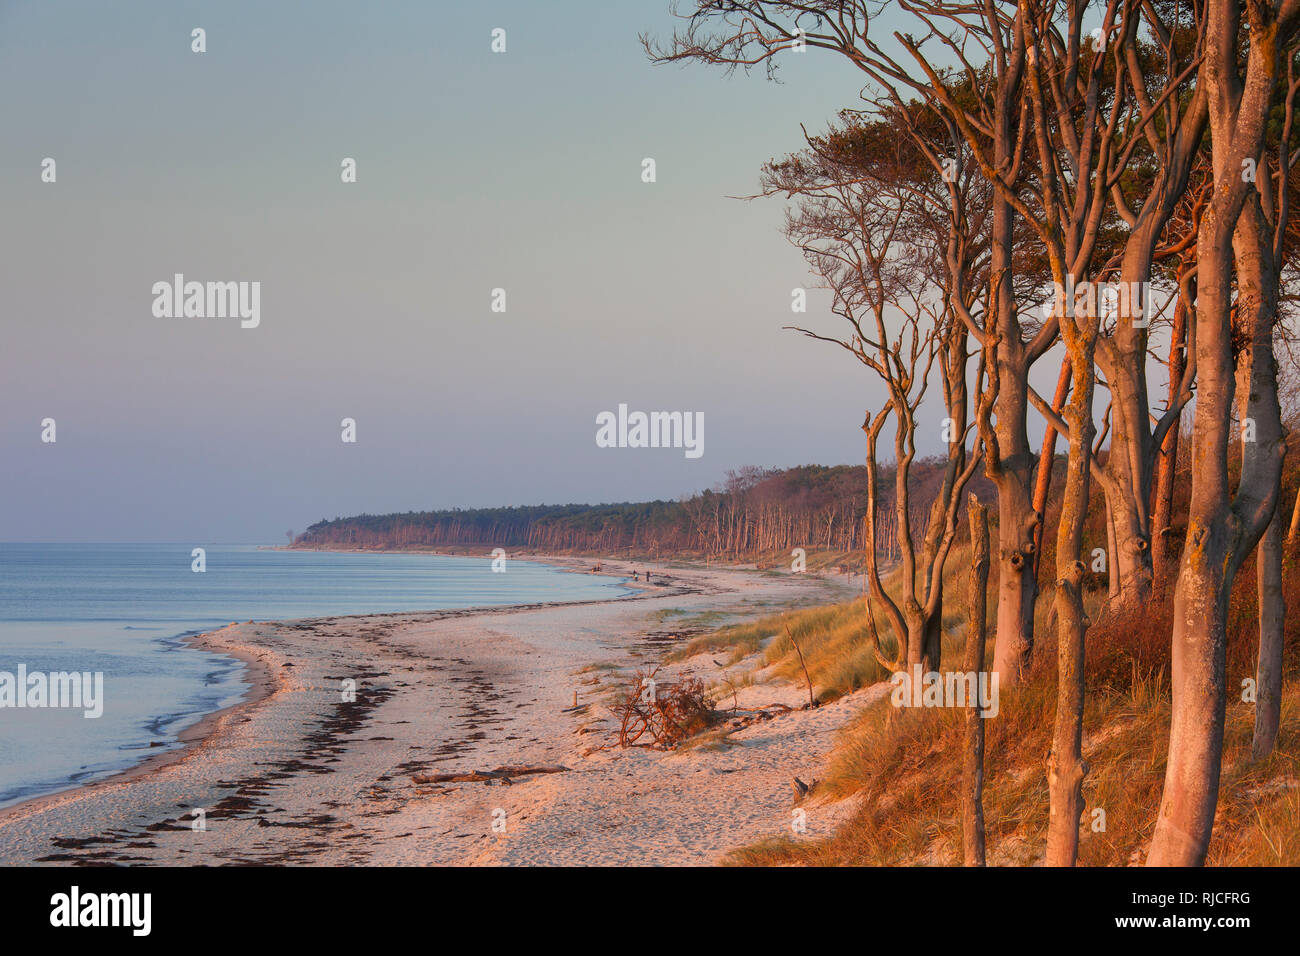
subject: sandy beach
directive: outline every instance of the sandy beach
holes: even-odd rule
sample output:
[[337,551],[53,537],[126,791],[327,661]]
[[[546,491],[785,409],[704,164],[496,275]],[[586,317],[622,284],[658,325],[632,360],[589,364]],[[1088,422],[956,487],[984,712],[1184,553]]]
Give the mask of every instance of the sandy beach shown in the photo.
[[[632,598],[599,602],[237,624],[193,638],[196,645],[245,660],[250,689],[244,700],[185,731],[186,745],[103,782],[28,801],[0,812],[0,864],[92,864],[553,865],[712,864],[734,847],[791,831],[794,777],[819,778],[838,729],[881,690],[873,687],[814,710],[797,710],[738,730],[721,749],[693,748],[670,752],[617,746],[606,700],[614,676],[662,657],[691,633],[691,617],[710,612],[710,625],[846,597],[853,588],[841,578],[734,570],[673,568],[656,575],[655,584]],[[797,706],[807,698],[803,686],[761,682],[738,691],[741,708],[777,702]],[[506,781],[422,783],[431,775],[502,767],[564,767],[559,773],[509,774]],[[808,837],[827,834],[851,807],[806,803]],[[720,670],[706,653],[664,670],[712,681]],[[602,573],[626,574],[633,566],[606,560]],[[355,701],[344,700],[347,680],[355,681]],[[576,571],[594,563],[568,560]],[[200,808],[205,828],[194,826]]]

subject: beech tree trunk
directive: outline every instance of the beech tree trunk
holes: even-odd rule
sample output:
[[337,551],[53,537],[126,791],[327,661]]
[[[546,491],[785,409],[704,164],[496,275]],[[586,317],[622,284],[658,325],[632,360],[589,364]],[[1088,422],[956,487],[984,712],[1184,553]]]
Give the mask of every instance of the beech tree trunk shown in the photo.
[[[1218,794],[1226,691],[1226,618],[1234,574],[1274,517],[1284,444],[1282,439],[1272,340],[1278,293],[1277,265],[1273,250],[1273,229],[1261,209],[1259,187],[1241,174],[1263,154],[1269,116],[1279,77],[1279,50],[1295,36],[1297,8],[1289,3],[1282,22],[1273,4],[1251,5],[1244,75],[1239,71],[1241,9],[1235,0],[1208,0],[1205,9],[1205,53],[1199,82],[1209,94],[1214,192],[1197,231],[1198,287],[1195,324],[1198,385],[1192,443],[1192,489],[1187,538],[1175,596],[1172,671],[1173,711],[1164,791],[1147,865],[1202,865],[1208,851]],[[1248,417],[1254,421],[1255,441],[1244,443],[1242,475],[1230,500],[1226,457],[1235,388],[1230,317],[1234,258],[1237,278],[1236,310],[1241,326],[1250,335]]]
[[[985,832],[982,799],[984,784],[984,757],[985,737],[979,699],[969,702],[965,715],[966,746],[964,751],[962,801],[963,857],[965,866],[986,866]],[[987,587],[989,567],[989,539],[986,508],[972,493],[968,504],[972,548],[969,583],[969,619],[964,658],[965,671],[978,675],[983,670],[987,632]]]
[[1087,569],[1081,554],[1090,491],[1091,449],[1094,433],[1092,410],[1094,386],[1093,365],[1096,331],[1095,316],[1062,320],[1062,332],[1071,360],[1075,388],[1064,416],[1069,427],[1069,455],[1056,548],[1056,597],[1058,649],[1057,701],[1051,752],[1048,759],[1049,817],[1045,863],[1050,866],[1073,866],[1077,858],[1080,818],[1083,811],[1082,783],[1088,769],[1082,755],[1083,717],[1085,685],[1085,636],[1088,626],[1083,603],[1083,583]]
[[[1048,427],[1045,432],[1038,464],[1033,502],[1034,512],[1045,516],[1050,488],[1057,438],[1056,428]],[[1059,415],[1063,410],[1069,393],[1071,379],[1071,367],[1068,356],[1063,359],[1052,403],[1053,410]],[[1035,531],[1034,571],[1037,576],[1041,560],[1044,523],[1039,521]]]
[[[1032,490],[1034,456],[1030,450],[1026,430],[1027,396],[1023,388],[1010,386],[1006,379],[1019,374],[1018,361],[1001,370],[1002,384],[998,397],[996,431],[1001,454],[998,471],[992,476],[998,491],[998,608],[993,670],[998,673],[1001,686],[1010,686],[1019,682],[1028,666],[1033,646],[1035,600],[1037,595],[1037,582],[1033,572],[1036,528],[1041,519],[1033,507]],[[1001,353],[1008,350],[1005,341],[999,347],[999,365],[1005,364]]]
[[1256,707],[1251,759],[1259,760],[1269,755],[1275,747],[1280,719],[1284,628],[1286,609],[1283,592],[1282,571],[1283,548],[1280,507],[1276,510],[1260,543],[1257,558],[1257,582],[1260,633],[1256,677]]
[[[1274,494],[1277,505],[1256,550],[1256,568],[1259,636],[1257,649],[1255,715],[1252,745],[1252,760],[1259,760],[1271,753],[1275,743],[1280,717],[1285,602],[1282,584],[1282,550],[1280,500],[1280,484],[1281,474],[1279,469]],[[1277,387],[1271,352],[1268,368],[1256,371],[1250,361],[1251,353],[1245,353],[1238,368],[1238,393],[1242,398],[1240,420],[1244,423],[1261,409],[1252,410],[1249,399],[1258,387]],[[1248,466],[1247,455],[1254,443],[1247,440],[1243,426],[1242,457],[1243,474]],[[1281,435],[1282,430],[1280,418],[1269,424],[1268,431]],[[1251,237],[1242,234],[1239,243],[1254,247]],[[1247,229],[1244,223],[1239,223],[1238,234]]]
[[[1112,428],[1105,474],[1116,539],[1110,560],[1116,570],[1117,602],[1143,606],[1154,592],[1156,535],[1161,526],[1154,522],[1150,505],[1151,487],[1159,453],[1150,420],[1148,384],[1146,375],[1150,309],[1148,296],[1152,262],[1158,244],[1185,193],[1192,169],[1197,161],[1209,117],[1207,94],[1198,83],[1195,93],[1151,135],[1160,140],[1158,172],[1128,232],[1120,269],[1120,285],[1131,294],[1118,297],[1122,313],[1113,333],[1099,340],[1095,359],[1111,394]],[[1170,408],[1174,408],[1180,396],[1184,366],[1171,363]],[[1167,63],[1164,81],[1173,87],[1186,61],[1178,60]],[[1177,446],[1176,424],[1161,442],[1162,449]],[[1176,358],[1180,345],[1177,314],[1171,352]],[[1153,8],[1145,8],[1152,24],[1160,19]],[[1186,312],[1181,295],[1177,306]]]
[[[1029,358],[1023,342],[1012,282],[1014,271],[1014,212],[1008,200],[996,192],[992,201],[989,271],[991,279],[989,300],[998,337],[991,388],[996,392],[995,448],[986,447],[987,473],[998,491],[998,605],[993,667],[1003,688],[1018,684],[1028,665],[1034,642],[1034,615],[1037,584],[1034,572],[1037,526],[1042,517],[1034,510],[1033,489],[1035,461],[1027,436]],[[1012,168],[1016,139],[1013,131],[1019,119],[1019,78],[1008,77],[998,88],[995,108],[994,165],[999,171]]]
[[[1226,601],[1222,600],[1224,579],[1221,557],[1227,549],[1225,528],[1203,518],[1204,503],[1194,504],[1174,601],[1172,672],[1173,706],[1165,781],[1160,809],[1147,862],[1149,866],[1202,866],[1208,849],[1218,794],[1225,701],[1225,633]],[[1197,418],[1205,418],[1198,407]]]
[[1121,592],[1119,578],[1119,563],[1116,559],[1117,545],[1116,527],[1114,509],[1116,504],[1113,500],[1113,495],[1108,493],[1105,499],[1105,513],[1107,536],[1107,556],[1106,567],[1108,586],[1108,601],[1116,601],[1119,597]]
[[[1152,595],[1153,573],[1149,543],[1150,531],[1149,506],[1152,437],[1148,420],[1148,408],[1144,362],[1113,362],[1098,361],[1112,396],[1110,446],[1105,467],[1107,477],[1107,506],[1111,544],[1107,561],[1114,587],[1111,601],[1132,606],[1144,606]],[[1115,334],[1117,341],[1133,337],[1136,341],[1120,352],[1122,356],[1145,355],[1146,335],[1120,328]],[[1128,316],[1120,319],[1121,327],[1130,324]],[[1099,357],[1108,353],[1098,350]]]
[[[1277,25],[1252,23],[1249,76],[1238,101],[1230,103],[1235,72],[1238,9],[1224,0],[1212,0],[1207,8],[1210,36],[1206,60],[1209,82],[1224,85],[1212,99],[1216,191],[1197,234],[1199,263],[1196,338],[1199,388],[1193,428],[1192,490],[1187,539],[1175,596],[1171,678],[1173,706],[1164,792],[1147,863],[1153,866],[1202,866],[1208,851],[1219,789],[1226,694],[1226,624],[1228,601],[1235,573],[1272,520],[1285,445],[1281,433],[1272,338],[1278,288],[1269,230],[1253,189],[1240,188],[1240,155],[1258,156],[1276,73]],[[1230,315],[1234,258],[1237,278],[1236,308],[1243,328],[1249,330],[1247,417],[1254,422],[1255,440],[1243,442],[1243,467],[1236,495],[1230,499],[1227,462],[1235,390]]]
[[[1258,495],[1260,508],[1269,508],[1267,523],[1259,542],[1256,561],[1259,635],[1256,675],[1256,706],[1251,758],[1258,760],[1273,752],[1280,719],[1285,613],[1281,501],[1282,462],[1287,450],[1281,417],[1276,360],[1272,347],[1279,290],[1280,253],[1271,242],[1274,230],[1258,200],[1248,204],[1233,236],[1237,258],[1246,264],[1259,263],[1250,274],[1239,279],[1239,301],[1255,307],[1245,414],[1255,426],[1254,458],[1264,466],[1252,470],[1251,443],[1243,440],[1242,493]],[[1285,207],[1276,213],[1281,219],[1279,230],[1285,229]],[[1247,486],[1248,478],[1256,487]]]
[[[1176,476],[1180,428],[1176,421],[1167,431],[1157,457],[1152,528],[1152,559],[1154,583],[1161,588],[1167,583],[1171,569],[1170,560],[1174,485]],[[1186,368],[1186,325],[1188,317],[1188,305],[1181,293],[1174,310],[1170,349],[1168,398],[1170,408],[1178,401],[1178,387]]]

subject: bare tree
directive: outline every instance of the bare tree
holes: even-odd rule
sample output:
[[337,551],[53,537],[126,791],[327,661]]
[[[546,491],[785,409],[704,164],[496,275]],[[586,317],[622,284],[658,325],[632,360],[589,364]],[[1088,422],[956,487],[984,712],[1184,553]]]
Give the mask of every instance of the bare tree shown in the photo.
[[1167,400],[1162,419],[1177,408],[1177,421],[1171,421],[1157,452],[1152,524],[1151,552],[1153,576],[1155,585],[1163,588],[1169,581],[1173,530],[1173,496],[1182,427],[1181,420],[1195,374],[1195,353],[1194,344],[1197,259],[1195,245],[1201,215],[1208,199],[1212,181],[1208,164],[1203,154],[1196,186],[1188,189],[1172,222],[1168,244],[1157,253],[1158,257],[1171,261],[1174,280],[1178,288],[1178,296],[1172,319],[1166,361],[1167,369]]
[[[1008,684],[1019,679],[1032,648],[1036,580],[1031,572],[1037,526],[1041,519],[1031,507],[1035,460],[1027,435],[1027,371],[1057,338],[1054,319],[1036,329],[1023,326],[1014,291],[1015,210],[1009,197],[1019,186],[1030,123],[1020,87],[1026,56],[1017,5],[1003,0],[982,4],[945,5],[899,0],[897,6],[919,19],[929,34],[919,40],[895,32],[893,39],[912,62],[910,70],[868,34],[881,5],[870,0],[694,0],[692,12],[679,14],[685,25],[665,47],[643,37],[649,55],[658,62],[694,60],[734,68],[765,64],[772,70],[774,55],[797,47],[835,52],[863,71],[886,99],[901,105],[905,89],[954,122],[985,178],[1000,185],[990,198],[987,329],[964,308],[963,296],[954,296],[953,307],[983,348],[996,409],[983,438],[986,472],[998,488],[999,534],[999,605],[994,668]],[[956,60],[967,92],[946,89],[950,79],[921,50],[927,39],[938,55]],[[986,53],[987,62],[973,63],[965,55],[968,46]],[[938,26],[941,19],[963,39],[959,42]]]
[[[1284,447],[1280,426],[1272,340],[1278,293],[1273,232],[1261,205],[1258,184],[1242,173],[1258,163],[1263,153],[1269,115],[1281,72],[1279,60],[1293,40],[1300,15],[1300,0],[1251,3],[1243,42],[1242,10],[1236,0],[1207,0],[1205,8],[1205,53],[1200,82],[1208,94],[1214,191],[1199,225],[1195,349],[1199,387],[1192,434],[1193,475],[1187,534],[1174,601],[1172,673],[1173,712],[1162,802],[1148,858],[1148,865],[1201,865],[1207,854],[1218,795],[1226,690],[1226,623],[1228,598],[1236,571],[1272,521]],[[1248,443],[1236,494],[1231,493],[1226,460],[1235,393],[1232,323],[1234,257],[1237,270],[1236,305],[1240,323],[1249,336],[1247,417],[1256,421],[1256,441]]]
[[[787,215],[787,236],[798,246],[833,297],[833,310],[849,323],[850,335],[840,339],[800,327],[796,331],[842,347],[875,373],[886,389],[880,410],[867,414],[867,571],[872,603],[882,610],[898,642],[895,659],[886,659],[873,626],[877,654],[892,670],[921,663],[926,670],[937,670],[941,658],[942,572],[956,532],[961,493],[977,465],[977,457],[966,453],[966,439],[974,427],[967,410],[968,330],[954,313],[944,254],[956,227],[948,184],[936,156],[933,167],[917,151],[902,118],[864,123],[845,113],[843,124],[822,137],[809,138],[807,151],[764,168],[763,191],[800,197],[798,207]],[[948,453],[943,485],[934,499],[922,541],[912,524],[911,466],[915,458],[918,415],[937,365],[942,383]],[[877,559],[878,439],[890,416],[894,421],[894,537],[901,564],[902,599],[896,602],[884,589]],[[968,169],[962,176],[962,189],[978,178]]]
[[[1096,44],[1113,56],[1115,77],[1123,80],[1133,116],[1126,125],[1126,142],[1111,153],[1111,165],[1104,171],[1116,210],[1127,228],[1121,245],[1098,271],[1100,276],[1117,275],[1122,287],[1136,294],[1120,295],[1114,320],[1104,325],[1097,344],[1096,362],[1111,396],[1110,451],[1097,475],[1105,490],[1113,534],[1110,556],[1119,602],[1142,606],[1151,598],[1154,576],[1150,498],[1157,453],[1172,430],[1175,436],[1182,409],[1191,400],[1195,363],[1178,363],[1178,377],[1171,378],[1169,402],[1153,423],[1151,419],[1146,360],[1150,327],[1152,265],[1163,232],[1182,203],[1209,118],[1206,93],[1196,76],[1202,49],[1196,16],[1200,0],[1185,3],[1149,2],[1127,5],[1121,21],[1099,36]],[[1074,8],[1080,12],[1089,5],[1082,2]],[[1147,41],[1138,28],[1145,25]]]

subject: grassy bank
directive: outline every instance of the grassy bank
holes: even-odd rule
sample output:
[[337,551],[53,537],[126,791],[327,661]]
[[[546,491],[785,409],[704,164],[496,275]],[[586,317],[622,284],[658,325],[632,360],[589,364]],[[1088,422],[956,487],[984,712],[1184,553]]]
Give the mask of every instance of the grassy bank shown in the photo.
[[[964,712],[951,709],[894,708],[887,698],[869,707],[843,732],[817,796],[821,799],[858,798],[857,814],[835,833],[774,840],[733,852],[731,862],[743,865],[845,865],[956,864],[960,859],[959,783],[964,742]],[[1087,602],[1096,622],[1088,634],[1084,799],[1079,864],[1118,867],[1142,863],[1158,811],[1164,777],[1170,713],[1171,601],[1168,594],[1138,615],[1109,617],[1101,610],[1102,594],[1094,591]],[[1274,754],[1257,764],[1249,759],[1255,705],[1242,700],[1242,681],[1254,676],[1257,633],[1253,565],[1240,573],[1232,601],[1227,668],[1229,693],[1220,798],[1208,863],[1212,865],[1297,865],[1300,858],[1300,614],[1288,619],[1282,724]],[[1048,820],[1048,794],[1045,768],[1055,710],[1056,651],[1048,598],[1039,598],[1036,661],[1022,686],[1001,690],[999,714],[986,722],[986,785],[984,801],[990,864],[1027,865],[1041,862]],[[678,653],[684,656],[707,651],[801,684],[799,660],[784,631],[788,626],[803,651],[819,697],[826,700],[889,678],[872,651],[864,603],[857,602],[796,611],[705,634]],[[945,614],[944,669],[956,666],[965,633],[966,555],[957,552],[944,579],[950,611]],[[1300,571],[1287,567],[1287,607],[1300,608]],[[887,657],[894,651],[885,620],[876,618]]]

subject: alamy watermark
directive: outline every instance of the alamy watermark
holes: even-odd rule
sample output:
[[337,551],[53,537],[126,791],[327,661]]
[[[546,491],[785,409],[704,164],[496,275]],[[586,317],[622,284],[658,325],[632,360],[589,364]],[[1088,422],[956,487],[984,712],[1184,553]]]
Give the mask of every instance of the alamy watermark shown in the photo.
[[176,273],[172,282],[160,281],[153,284],[151,292],[155,296],[151,313],[158,318],[240,318],[242,329],[258,328],[260,321],[260,281],[238,281],[210,282],[186,281],[183,273]]
[[889,681],[894,685],[890,702],[896,707],[948,707],[955,708],[978,707],[983,718],[995,717],[999,711],[998,694],[998,672],[922,672],[921,664],[913,664],[911,672],[901,671],[893,673]]
[[25,664],[19,664],[16,672],[0,671],[0,708],[65,709],[82,709],[84,718],[93,719],[103,714],[103,690],[104,676],[102,672],[54,672],[28,671]]
[[82,893],[77,885],[73,885],[68,893],[55,893],[50,900],[51,910],[49,921],[51,926],[59,928],[94,927],[129,927],[135,937],[151,935],[151,893],[96,893],[90,892]]
[[1044,319],[1059,313],[1058,302],[1067,317],[1095,315],[1110,320],[1128,316],[1135,327],[1144,328],[1151,324],[1151,282],[1075,282],[1071,276],[1063,286],[1054,285],[1054,299],[1043,304]]
[[605,410],[596,415],[596,445],[602,448],[683,448],[687,459],[699,459],[704,451],[703,426],[703,412],[658,411],[649,413],[638,411],[629,412],[627,404],[619,404],[617,413]]

